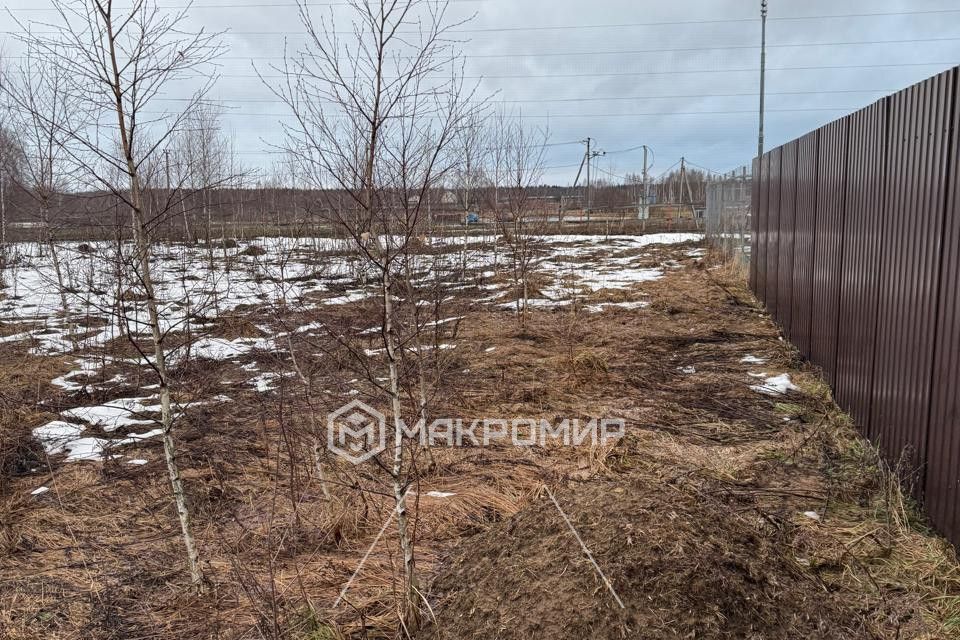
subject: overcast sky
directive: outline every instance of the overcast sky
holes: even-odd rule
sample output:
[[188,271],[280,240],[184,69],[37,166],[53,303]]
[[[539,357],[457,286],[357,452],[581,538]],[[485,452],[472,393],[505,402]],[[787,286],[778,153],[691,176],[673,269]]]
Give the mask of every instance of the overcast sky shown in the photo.
[[[598,161],[600,169],[615,175],[641,171],[642,151],[616,152],[646,144],[655,152],[653,175],[666,170],[684,155],[692,164],[726,172],[750,161],[756,150],[760,25],[758,0],[455,0],[451,12],[454,20],[476,14],[462,35],[468,76],[482,77],[480,90],[523,110],[524,117],[549,127],[552,143],[574,142],[590,136],[608,155]],[[947,0],[769,0],[766,140],[768,149],[869,103],[884,95],[960,63],[960,6]],[[220,78],[212,96],[229,106],[223,121],[246,165],[267,170],[275,161],[269,146],[280,142],[280,121],[284,109],[254,75],[252,63],[263,69],[283,55],[284,39],[294,48],[304,41],[294,0],[197,0],[190,12],[190,25],[228,31]],[[584,149],[580,144],[550,146],[545,181],[560,184],[572,183]],[[6,5],[22,20],[52,18],[47,0],[10,0]],[[6,34],[3,49],[13,55],[17,48]],[[164,0],[161,5],[182,5],[181,0]]]

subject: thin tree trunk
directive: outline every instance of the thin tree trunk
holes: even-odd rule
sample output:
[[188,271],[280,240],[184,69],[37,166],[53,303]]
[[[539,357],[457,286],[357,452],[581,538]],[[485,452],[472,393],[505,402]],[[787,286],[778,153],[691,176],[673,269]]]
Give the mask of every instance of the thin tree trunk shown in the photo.
[[325,457],[325,442],[316,436],[319,432],[317,425],[315,406],[311,381],[304,373],[295,354],[292,338],[288,333],[287,342],[293,368],[304,385],[308,403],[311,433],[314,437],[314,462],[323,495],[326,500],[330,500],[331,494],[327,480]]
[[130,165],[131,179],[131,198],[134,204],[133,211],[133,228],[141,281],[145,290],[148,319],[154,349],[155,365],[158,374],[164,453],[170,482],[187,554],[188,564],[192,582],[200,589],[203,584],[203,577],[199,562],[199,556],[192,530],[190,513],[188,508],[186,495],[177,460],[177,453],[172,431],[174,422],[171,403],[170,384],[161,330],[157,301],[155,297],[150,260],[150,244],[146,234],[143,216],[138,206],[139,196],[135,168],[131,161]]
[[108,43],[113,75],[112,85],[120,137],[130,184],[130,198],[134,239],[141,278],[145,291],[151,335],[154,348],[155,364],[159,379],[164,452],[169,478],[179,520],[192,582],[198,590],[203,590],[204,582],[195,541],[185,492],[177,461],[177,451],[172,435],[173,423],[169,379],[150,261],[151,249],[143,214],[141,193],[138,172],[127,127],[123,98],[124,93],[116,52],[116,43],[111,21],[106,20],[106,39]]
[[[424,371],[424,363],[425,359],[422,344],[420,327],[418,323],[414,335],[414,348],[417,355],[418,389],[418,423],[421,429],[426,429],[428,419],[427,410],[426,383]],[[436,467],[436,461],[427,438],[424,445],[428,460],[428,469],[432,472]],[[437,298],[434,297],[435,304],[434,321],[434,332],[438,331],[439,323]],[[413,279],[408,260],[405,264],[405,276],[408,283]],[[436,267],[432,270],[438,275],[436,277],[439,281],[439,271]],[[415,300],[419,300],[419,296],[412,296],[411,290],[411,297]]]
[[49,224],[48,207],[45,198],[41,196],[40,209],[40,215],[44,242],[50,252],[58,287],[58,291],[61,302],[61,313],[68,316],[68,303],[66,295],[66,288],[58,252],[55,243],[53,242],[52,235]]
[[209,207],[207,190],[205,188],[202,193],[202,205],[206,223],[205,232],[205,241],[207,246],[209,262],[209,266],[211,274],[214,272],[214,250],[212,244],[212,214]]
[[400,425],[402,413],[397,357],[393,324],[393,305],[390,288],[389,266],[385,266],[383,272],[382,291],[383,299],[385,344],[388,360],[391,406],[395,431],[394,452],[392,469],[393,487],[397,515],[400,544],[403,561],[405,584],[405,600],[404,623],[408,634],[414,634],[419,627],[418,586],[415,567],[414,544],[409,532],[409,518],[406,505],[406,491],[403,480],[404,459],[403,450],[403,430]]
[[181,198],[181,205],[184,228],[187,243],[192,244],[194,243],[189,223],[189,218],[186,206],[185,198]]
[[0,250],[5,254],[7,246],[7,232],[6,209],[6,178],[2,171],[4,170],[0,166]]
[[62,312],[65,316],[68,315],[69,309],[66,293],[66,287],[63,276],[58,252],[55,243],[48,237],[47,242],[48,248],[51,252],[51,256],[58,285],[58,290],[62,307]]

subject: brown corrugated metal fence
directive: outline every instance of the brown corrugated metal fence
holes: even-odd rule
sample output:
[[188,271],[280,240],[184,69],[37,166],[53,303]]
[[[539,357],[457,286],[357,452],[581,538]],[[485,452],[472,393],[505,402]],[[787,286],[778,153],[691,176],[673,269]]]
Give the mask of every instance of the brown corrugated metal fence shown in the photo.
[[797,179],[797,207],[793,232],[794,246],[794,260],[792,288],[792,308],[798,311],[792,314],[791,339],[797,346],[803,356],[809,358],[810,354],[811,309],[813,290],[813,273],[811,267],[814,257],[814,237],[816,222],[817,181],[818,177],[817,167],[819,132],[815,131],[806,135],[799,140]]
[[935,76],[764,154],[755,161],[753,200],[754,207],[751,287],[803,355],[821,367],[841,406],[851,413],[863,433],[877,443],[887,459],[911,480],[914,493],[923,499],[934,525],[956,542],[960,542],[960,409],[957,390],[960,380],[960,154],[957,68]]

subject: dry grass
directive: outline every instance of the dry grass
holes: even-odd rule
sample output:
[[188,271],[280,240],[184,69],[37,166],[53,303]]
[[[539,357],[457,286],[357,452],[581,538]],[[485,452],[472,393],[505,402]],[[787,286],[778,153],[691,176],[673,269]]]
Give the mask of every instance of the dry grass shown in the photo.
[[[584,303],[650,299],[648,309],[587,313],[576,307],[532,311],[522,331],[507,310],[472,310],[463,321],[434,414],[473,418],[503,416],[543,419],[623,416],[629,432],[616,446],[575,448],[555,446],[433,449],[437,466],[424,472],[412,495],[423,587],[442,624],[448,614],[429,590],[432,576],[444,576],[454,546],[521,520],[543,502],[541,487],[601,483],[612,492],[641,487],[677,504],[676,546],[696,550],[704,543],[696,536],[758,536],[772,561],[756,568],[797,583],[798,593],[829,592],[837,610],[877,637],[944,638],[960,632],[960,577],[954,549],[930,532],[894,478],[833,403],[813,369],[805,366],[750,297],[737,274],[711,261],[685,257],[685,247],[651,249],[651,263],[673,258],[683,266],[661,280],[592,295]],[[50,471],[4,473],[0,499],[0,635],[7,638],[396,638],[398,565],[395,525],[388,526],[339,606],[333,604],[394,507],[382,475],[330,462],[328,500],[312,467],[314,433],[299,383],[287,380],[284,393],[261,397],[241,385],[228,387],[235,400],[227,410],[199,409],[182,422],[177,431],[206,570],[214,588],[202,597],[189,592],[162,462],[155,442],[127,451],[151,460],[147,466],[49,462]],[[29,429],[52,416],[36,403],[51,391],[42,383],[66,371],[64,361],[31,357],[6,345],[0,374],[4,431],[30,443]],[[789,372],[805,392],[778,399],[756,394],[741,358],[749,353],[764,358],[763,372]],[[231,365],[184,368],[182,392],[198,399],[216,392],[222,380],[244,379]],[[228,337],[254,335],[271,314],[224,319],[216,329]],[[319,400],[318,412],[339,402],[337,372],[319,360],[317,387],[334,390]],[[636,513],[608,511],[611,525],[643,535]],[[615,546],[600,554],[599,561],[617,564]],[[350,322],[362,322],[362,311],[343,309]],[[52,490],[40,497],[28,493],[42,482]],[[24,453],[5,444],[0,451],[21,460]],[[432,491],[454,494],[443,498],[426,495]],[[667,522],[656,534],[670,537]],[[644,560],[631,550],[630,562]]]

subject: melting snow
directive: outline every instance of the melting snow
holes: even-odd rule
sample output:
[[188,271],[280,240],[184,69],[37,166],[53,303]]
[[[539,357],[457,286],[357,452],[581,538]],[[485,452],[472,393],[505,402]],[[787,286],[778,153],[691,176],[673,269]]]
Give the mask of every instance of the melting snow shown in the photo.
[[[163,333],[184,328],[190,315],[215,316],[252,303],[295,302],[303,308],[359,302],[373,294],[369,288],[354,288],[325,299],[312,294],[330,291],[329,284],[354,282],[357,268],[353,256],[328,255],[320,268],[315,260],[318,250],[333,253],[350,248],[346,241],[334,239],[256,238],[215,256],[217,264],[211,271],[205,248],[179,244],[161,246],[154,257],[155,280]],[[90,246],[81,250],[78,242],[60,242],[61,270],[70,288],[64,310],[50,250],[40,243],[20,243],[10,246],[17,267],[9,270],[7,298],[0,302],[0,320],[19,323],[32,322],[35,328],[0,338],[1,343],[33,338],[35,354],[60,353],[100,346],[125,334],[125,328],[114,315],[118,292],[123,291],[126,323],[133,335],[148,336],[147,308],[136,288],[117,281],[115,271],[102,266],[116,257],[117,247],[110,241],[85,243]],[[538,265],[545,273],[574,275],[580,289],[624,288],[662,276],[662,269],[638,266],[644,258],[616,255],[646,246],[702,240],[702,234],[666,233],[632,236],[551,235],[537,239],[549,250],[545,260]],[[453,274],[458,281],[465,257],[467,268],[486,278],[494,276],[495,236],[472,236],[468,238],[431,238],[431,245],[477,245],[470,252],[422,256],[424,277],[447,282]],[[199,341],[193,349],[200,358],[232,359],[254,348],[274,348],[243,341],[210,338]],[[69,392],[84,389],[82,373],[72,372],[57,379],[56,383]],[[547,300],[530,302],[532,306],[554,306],[560,303],[550,299],[564,297],[545,292]],[[96,328],[77,328],[77,318],[102,321]],[[258,257],[243,252],[250,245],[264,250]],[[381,240],[396,247],[398,239],[384,236]],[[557,258],[589,258],[575,264]],[[319,327],[307,325],[297,331],[308,331]],[[118,249],[126,253],[131,249],[126,244]]]
[[323,304],[332,305],[338,305],[351,303],[361,301],[369,296],[363,292],[351,292],[347,294],[323,300]]
[[762,385],[750,385],[752,390],[769,395],[782,395],[790,391],[797,391],[800,389],[791,382],[789,374],[784,373],[778,376],[770,377],[765,379]]
[[606,309],[611,308],[634,309],[639,309],[649,307],[649,302],[643,301],[626,301],[624,302],[612,302],[593,304],[585,307],[588,312],[601,312]]
[[[214,360],[232,360],[255,350],[269,351],[275,348],[274,340],[262,338],[238,338],[234,340],[227,340],[223,338],[203,338],[194,342],[190,347],[190,353],[193,357]],[[186,349],[183,348],[181,357],[186,357]]]
[[265,372],[249,380],[248,384],[252,385],[259,393],[266,393],[276,388],[273,383],[276,380],[280,378],[279,374],[269,372]]
[[93,425],[100,425],[107,433],[123,426],[154,424],[155,420],[131,417],[138,414],[160,412],[160,405],[145,405],[141,403],[152,398],[119,398],[97,406],[85,407],[80,407],[63,411],[62,415],[78,419]]

